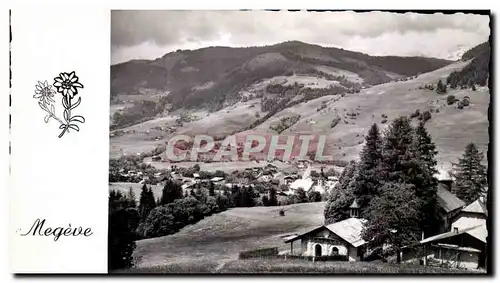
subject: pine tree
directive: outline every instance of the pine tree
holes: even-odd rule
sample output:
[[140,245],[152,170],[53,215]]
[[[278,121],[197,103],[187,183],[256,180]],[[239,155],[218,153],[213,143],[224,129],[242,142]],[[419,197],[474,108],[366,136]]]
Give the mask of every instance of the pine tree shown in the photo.
[[152,208],[148,205],[148,189],[146,185],[147,184],[143,184],[141,191],[139,205],[139,213],[142,220],[143,220],[147,217],[149,213]]
[[162,191],[161,202],[162,206],[169,203],[173,203],[176,199],[179,199],[183,197],[182,192],[182,187],[177,183],[171,180],[167,180]]
[[415,193],[417,197],[421,199],[422,203],[420,219],[421,219],[420,227],[425,231],[432,232],[433,227],[436,227],[437,221],[437,203],[436,196],[437,192],[438,180],[434,177],[437,172],[436,167],[437,163],[436,158],[437,153],[438,153],[430,135],[427,131],[423,122],[421,122],[415,130],[413,147],[410,152],[414,155],[414,169],[409,171],[409,175],[413,173],[413,178],[411,178],[411,182],[415,187]]
[[278,204],[277,194],[276,190],[274,186],[272,186],[269,191],[269,206],[277,206]]
[[263,195],[261,199],[262,205],[265,206],[269,206],[269,199],[267,195]]
[[452,175],[455,179],[456,187],[452,188],[452,192],[458,197],[468,204],[472,203],[481,196],[481,194],[485,192],[485,188],[487,185],[486,167],[481,163],[483,159],[483,153],[479,151],[474,143],[469,143],[466,148],[462,158],[459,158],[458,163],[453,163],[453,169],[454,171]]
[[240,189],[237,185],[233,185],[231,189],[231,205],[235,207],[240,207],[241,205],[241,194]]
[[156,207],[157,206],[156,204],[156,200],[153,192],[151,188],[152,187],[149,187],[147,195],[148,203],[151,208],[152,209]]
[[408,163],[408,159],[413,157],[407,153],[412,146],[413,142],[413,128],[411,127],[410,120],[406,115],[395,119],[388,128],[385,133],[382,152],[381,179],[387,182],[403,183],[408,182],[407,174],[408,170],[412,170],[413,164]]
[[136,206],[136,197],[134,192],[133,191],[132,187],[130,187],[128,192],[127,194],[127,198],[129,202],[129,207],[135,208]]
[[363,217],[368,207],[370,200],[377,195],[378,188],[380,184],[380,165],[382,161],[382,139],[377,124],[373,124],[367,134],[364,147],[360,154],[360,159],[358,167],[358,173],[356,176],[354,186],[354,193],[361,208],[361,216]]
[[213,182],[210,182],[209,192],[209,196],[215,196],[215,190]]

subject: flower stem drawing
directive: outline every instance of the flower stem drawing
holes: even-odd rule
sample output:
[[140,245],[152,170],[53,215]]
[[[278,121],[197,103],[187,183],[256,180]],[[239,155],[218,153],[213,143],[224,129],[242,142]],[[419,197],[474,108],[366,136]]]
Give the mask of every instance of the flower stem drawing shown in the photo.
[[[38,104],[42,110],[44,110],[47,114],[44,119],[45,123],[48,123],[51,117],[60,124],[59,129],[62,130],[58,137],[61,138],[65,133],[69,133],[71,129],[78,132],[81,128],[76,123],[84,123],[85,119],[83,116],[79,115],[72,116],[72,111],[80,105],[81,101],[81,97],[77,97],[78,93],[78,88],[83,88],[83,85],[77,80],[79,80],[74,71],[70,73],[60,73],[59,76],[55,77],[53,85],[49,85],[47,81],[41,82],[39,80],[35,90],[35,94],[33,97],[39,100]],[[63,115],[63,120],[57,117],[54,104],[55,100],[53,99],[56,92],[62,95],[61,100],[64,108]],[[77,98],[74,103],[73,101],[76,97]],[[54,91],[53,86],[56,90]]]

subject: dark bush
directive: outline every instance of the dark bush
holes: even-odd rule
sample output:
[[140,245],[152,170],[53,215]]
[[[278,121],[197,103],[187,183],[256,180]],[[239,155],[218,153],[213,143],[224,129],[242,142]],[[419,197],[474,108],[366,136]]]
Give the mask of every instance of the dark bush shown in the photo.
[[285,216],[285,213],[283,209],[280,209],[279,212],[280,217],[281,216]]
[[456,100],[455,96],[453,95],[448,95],[447,98],[447,104],[450,105],[454,104]]
[[332,120],[330,128],[334,128],[341,120],[342,119],[338,116],[336,117]]
[[415,112],[413,112],[410,116],[410,118],[418,118],[416,117],[420,116],[420,110],[418,109],[416,109]]
[[466,97],[464,97],[462,101],[462,105],[466,107],[469,106],[470,102],[470,100]]
[[428,120],[432,117],[430,112],[428,111],[426,111],[422,113],[422,119],[420,119],[424,121],[423,122],[429,121]]
[[320,193],[316,191],[313,191],[308,194],[309,202],[321,202],[322,198]]

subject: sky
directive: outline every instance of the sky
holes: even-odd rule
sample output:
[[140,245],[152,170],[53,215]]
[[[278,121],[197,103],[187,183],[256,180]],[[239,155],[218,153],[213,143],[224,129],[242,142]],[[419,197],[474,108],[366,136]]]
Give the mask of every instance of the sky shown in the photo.
[[135,59],[155,59],[178,49],[196,49],[211,46],[228,46],[235,47],[268,45],[293,40],[329,47],[335,47],[362,52],[372,55],[419,56],[435,57],[455,60],[457,50],[466,50],[488,40],[490,33],[488,15],[458,14],[432,14],[373,12],[339,12],[239,11],[195,10],[191,11],[155,10],[129,11],[111,11],[111,63],[115,64]]

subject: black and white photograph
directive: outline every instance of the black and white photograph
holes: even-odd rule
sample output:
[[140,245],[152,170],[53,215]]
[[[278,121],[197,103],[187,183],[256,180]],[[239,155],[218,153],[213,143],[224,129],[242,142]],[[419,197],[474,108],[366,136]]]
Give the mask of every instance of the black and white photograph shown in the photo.
[[[493,42],[490,11],[330,11],[288,10],[112,10],[110,37],[109,190],[107,261],[109,273],[144,274],[316,274],[328,275],[363,274],[491,275],[492,179],[492,157],[491,53]],[[74,139],[90,126],[89,111],[64,112],[65,124],[42,105],[53,128],[60,123],[60,140]],[[84,103],[91,91],[79,88]],[[78,97],[63,106],[72,110]],[[71,69],[62,77],[72,81]],[[91,83],[77,72],[86,87]]]

